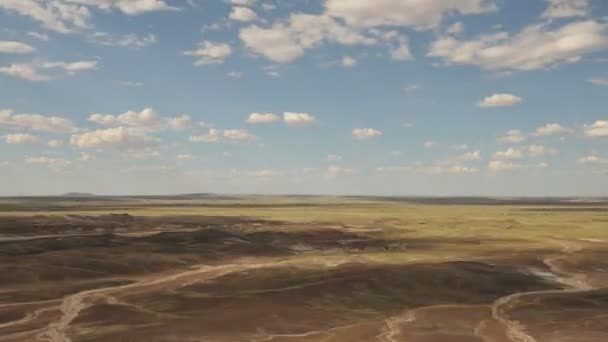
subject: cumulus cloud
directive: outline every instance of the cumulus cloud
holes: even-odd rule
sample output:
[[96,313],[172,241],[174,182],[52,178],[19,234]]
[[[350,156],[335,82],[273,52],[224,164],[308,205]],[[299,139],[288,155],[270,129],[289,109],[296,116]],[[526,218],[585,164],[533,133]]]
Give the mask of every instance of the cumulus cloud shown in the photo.
[[24,16],[27,16],[41,24],[46,28],[61,33],[68,33],[90,28],[92,26],[90,22],[92,9],[107,11],[112,10],[117,10],[127,15],[133,16],[149,12],[159,11],[178,10],[178,8],[171,6],[164,0],[1,0],[0,7]]
[[8,109],[4,110],[0,110],[0,128],[19,129],[26,129],[36,131],[41,131],[61,133],[69,133],[75,131],[76,128],[72,122],[68,119],[55,116],[46,116],[39,114],[15,114],[13,110]]
[[154,34],[140,35],[132,33],[123,35],[122,36],[114,37],[106,33],[102,32],[96,32],[92,37],[93,41],[99,44],[109,46],[117,46],[130,48],[135,49],[139,49],[150,46],[157,43],[157,39]]
[[520,159],[524,158],[524,153],[522,149],[520,148],[510,148],[504,151],[499,151],[494,154],[493,158],[495,159],[499,159],[503,160],[505,159],[509,160],[516,159]]
[[50,40],[49,36],[46,34],[41,33],[32,31],[28,32],[27,31],[27,35],[42,41],[46,41]]
[[192,142],[216,143],[220,142],[224,133],[220,129],[210,128],[207,134],[200,135],[194,136],[190,136],[189,141]]
[[534,135],[539,136],[548,136],[563,135],[571,133],[571,130],[560,125],[561,124],[554,123],[550,123],[540,127],[535,131]]
[[608,137],[608,120],[599,120],[594,123],[590,125],[585,125],[584,128],[584,135],[589,138],[603,138]]
[[93,131],[80,134],[75,134],[71,136],[70,143],[80,148],[106,148],[128,150],[133,149],[144,148],[154,142],[154,139],[148,137],[145,133],[140,130],[121,126],[119,127]]
[[499,151],[494,154],[493,159],[498,160],[511,160],[527,158],[545,157],[554,156],[558,154],[557,150],[552,148],[548,148],[542,145],[531,145],[523,147],[511,147],[504,151]]
[[246,121],[247,123],[252,124],[263,124],[272,123],[276,122],[281,121],[281,117],[275,114],[271,113],[251,113],[249,117]]
[[512,94],[504,93],[499,93],[486,97],[478,103],[478,106],[482,108],[505,107],[513,106],[522,103],[523,99],[519,97]]
[[472,161],[481,160],[481,152],[478,150],[474,151],[471,151],[455,157],[454,160],[462,162]]
[[36,49],[33,47],[27,44],[15,41],[1,41],[0,39],[0,53],[22,54],[34,52]]
[[509,130],[504,136],[497,138],[498,142],[505,143],[520,143],[526,141],[527,139],[523,132],[519,130]]
[[5,74],[5,75],[30,81],[48,81],[63,73],[74,76],[77,73],[86,71],[95,70],[98,68],[98,60],[92,60],[90,61],[64,62],[45,62],[23,63],[12,64],[4,67],[0,67],[0,74]]
[[253,21],[257,19],[257,15],[254,11],[247,7],[238,6],[234,6],[236,7],[233,7],[231,12],[229,16],[229,18],[236,21],[247,22]]
[[80,160],[85,161],[91,161],[96,160],[96,156],[92,154],[85,152],[81,152],[80,155]]
[[57,169],[61,169],[71,165],[72,163],[71,161],[63,159],[47,157],[45,156],[40,157],[25,157],[25,163],[30,164],[39,164],[44,165],[50,168]]
[[608,159],[600,157],[599,157],[596,155],[591,155],[580,158],[578,161],[582,164],[608,164]]
[[488,164],[488,169],[494,173],[498,173],[516,170],[523,169],[541,169],[546,168],[549,166],[546,162],[542,162],[533,164],[522,164],[509,161],[501,160],[491,160]]
[[599,86],[608,86],[608,79],[604,78],[595,78],[587,80],[592,84]]
[[382,136],[383,134],[382,132],[376,129],[372,128],[357,128],[352,131],[352,134],[355,139],[361,141],[370,139],[376,137]]
[[8,144],[37,144],[41,143],[41,139],[36,136],[30,134],[18,133],[16,134],[9,134],[5,136],[5,142]]
[[325,4],[327,14],[344,20],[351,25],[359,27],[402,26],[410,26],[427,29],[435,26],[440,23],[444,16],[454,13],[466,15],[485,13],[497,10],[494,0],[428,0],[424,1],[414,0],[361,0],[357,1],[327,0]]
[[346,68],[350,68],[355,67],[358,63],[358,62],[355,58],[348,56],[344,56],[346,57],[343,57],[341,62],[342,66]]
[[230,45],[226,43],[221,43],[209,41],[202,41],[195,50],[184,51],[184,55],[196,57],[195,65],[198,66],[223,63],[225,59],[229,57],[232,53],[232,49]]
[[148,160],[155,159],[160,157],[160,153],[152,148],[150,147],[146,147],[144,148],[136,148],[128,149],[123,155],[123,157],[129,159],[144,160]]
[[441,175],[439,174],[470,174],[477,173],[478,169],[472,167],[460,165],[435,165],[431,166],[425,167],[418,169],[424,173]]
[[217,143],[223,141],[238,143],[249,143],[253,142],[257,140],[257,138],[247,130],[239,129],[231,129],[222,131],[222,130],[211,128],[207,134],[195,136],[192,136],[188,139],[192,142]]
[[313,115],[306,113],[284,112],[283,115],[283,121],[289,126],[305,126],[313,124],[317,122],[315,117]]
[[589,0],[547,0],[548,6],[541,16],[543,18],[548,19],[552,19],[574,17],[579,17],[586,16],[588,12]]
[[80,1],[50,0],[43,1],[35,0],[1,0],[0,7],[10,12],[29,17],[43,25],[47,29],[63,33],[67,33],[87,28],[90,26],[89,21],[91,14],[87,7],[77,3]]
[[178,154],[176,157],[176,159],[183,161],[187,161],[194,160],[195,158],[195,157],[189,154]]
[[55,148],[59,147],[63,145],[63,141],[55,139],[48,141],[47,144],[48,147]]
[[474,65],[489,70],[514,70],[527,71],[556,66],[565,63],[572,63],[580,61],[584,55],[608,48],[608,24],[594,21],[588,20],[570,23],[553,30],[542,24],[526,27],[520,32],[514,35],[504,32],[483,35],[474,40],[462,40],[452,37],[441,37],[432,43],[428,56],[440,58],[447,64],[457,64]]
[[163,130],[168,128],[176,130],[182,130],[188,128],[191,122],[191,117],[185,114],[177,117],[161,118],[153,108],[145,108],[140,111],[135,111],[131,110],[118,115],[96,113],[89,116],[89,121],[93,122],[100,125],[109,127],[114,126],[128,126],[151,131]]
[[378,43],[375,38],[364,35],[360,31],[344,25],[333,18],[325,15],[314,15],[297,13],[291,15],[287,21],[276,23],[269,27],[262,27],[254,25],[241,29],[239,35],[245,46],[255,53],[262,55],[271,60],[278,63],[285,63],[290,62],[302,56],[307,49],[315,48],[326,42],[333,42],[345,45],[370,45]]
[[240,129],[231,129],[229,130],[225,130],[223,133],[224,138],[230,141],[235,142],[252,142],[256,140],[256,137],[246,130]]
[[350,176],[356,174],[356,170],[351,168],[347,168],[339,166],[334,165],[330,165],[327,170],[326,173],[326,177],[331,178],[335,178],[341,176]]
[[495,172],[501,172],[514,170],[522,168],[522,165],[514,163],[501,160],[492,160],[488,163],[488,167],[490,171]]

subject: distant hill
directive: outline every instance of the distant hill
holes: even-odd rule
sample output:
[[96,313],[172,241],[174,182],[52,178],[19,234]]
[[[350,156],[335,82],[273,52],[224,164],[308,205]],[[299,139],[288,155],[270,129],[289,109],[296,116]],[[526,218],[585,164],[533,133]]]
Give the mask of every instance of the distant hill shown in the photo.
[[95,197],[97,196],[95,194],[87,193],[74,192],[70,192],[68,193],[67,193],[59,195],[59,197],[82,198]]

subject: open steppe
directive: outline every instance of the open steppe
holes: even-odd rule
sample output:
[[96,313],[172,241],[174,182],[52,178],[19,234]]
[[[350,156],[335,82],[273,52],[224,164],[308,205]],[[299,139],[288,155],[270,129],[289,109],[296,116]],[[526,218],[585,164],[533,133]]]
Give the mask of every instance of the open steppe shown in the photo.
[[355,341],[416,342],[446,341],[463,342],[608,342],[608,202],[602,199],[372,198],[222,196],[191,196],[175,197],[0,198],[0,341],[100,342],[109,341],[301,342],[306,341],[345,342]]

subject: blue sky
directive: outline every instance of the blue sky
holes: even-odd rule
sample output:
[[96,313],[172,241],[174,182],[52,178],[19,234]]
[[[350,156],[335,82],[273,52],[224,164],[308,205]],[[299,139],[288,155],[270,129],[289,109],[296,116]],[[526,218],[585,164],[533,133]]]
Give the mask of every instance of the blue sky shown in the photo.
[[452,195],[548,196],[561,195],[608,195],[608,3],[602,0],[358,0],[277,1],[261,0],[0,0],[0,195],[46,195],[73,191],[103,194],[171,194],[192,192],[302,194]]

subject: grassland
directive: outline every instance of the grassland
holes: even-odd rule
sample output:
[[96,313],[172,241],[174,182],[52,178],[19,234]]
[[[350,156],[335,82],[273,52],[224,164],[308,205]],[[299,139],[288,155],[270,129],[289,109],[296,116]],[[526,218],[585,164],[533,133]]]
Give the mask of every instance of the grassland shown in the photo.
[[267,197],[248,196],[240,197],[186,196],[182,197],[74,198],[0,198],[0,325],[0,341],[343,341],[485,341],[489,342],[608,341],[608,233],[608,202],[601,199],[495,199],[473,198],[449,199],[403,198]]

